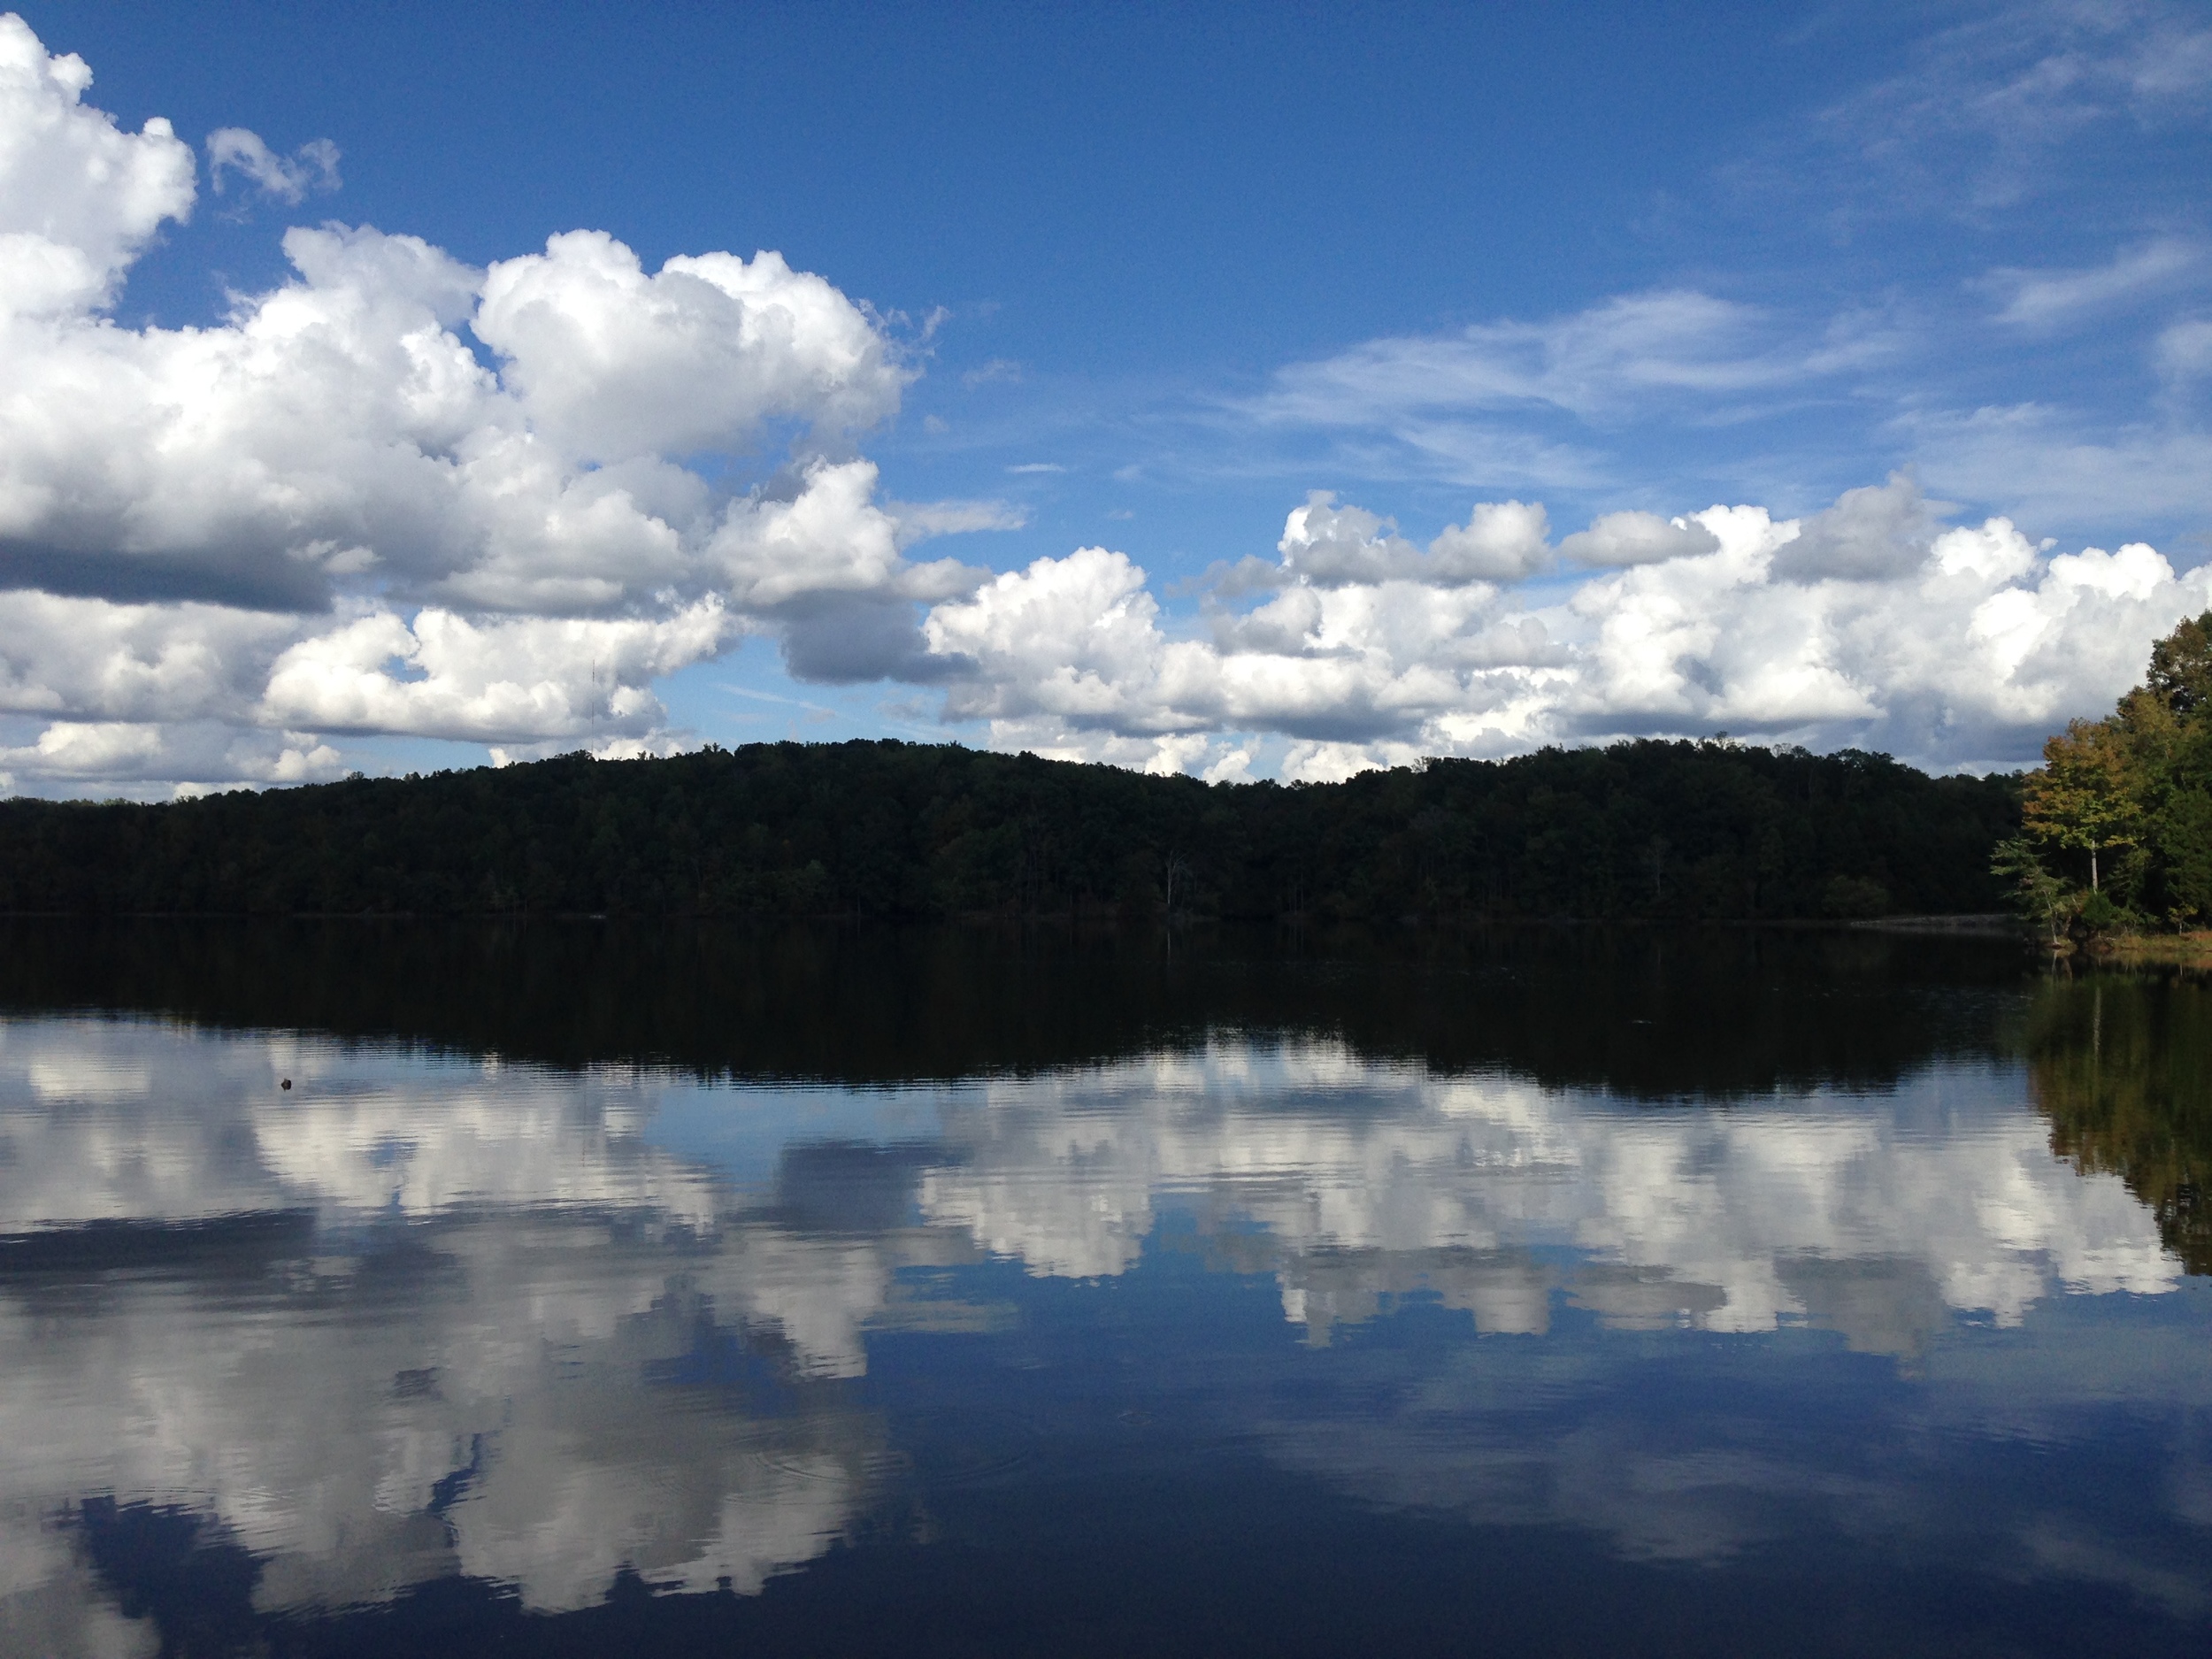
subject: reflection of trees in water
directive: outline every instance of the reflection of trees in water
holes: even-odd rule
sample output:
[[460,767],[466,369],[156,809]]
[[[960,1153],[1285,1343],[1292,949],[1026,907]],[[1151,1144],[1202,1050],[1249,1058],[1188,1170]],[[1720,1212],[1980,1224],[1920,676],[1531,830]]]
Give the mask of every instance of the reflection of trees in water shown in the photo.
[[1413,1059],[1440,1073],[1505,1069],[1547,1084],[1640,1097],[1763,1095],[1775,1088],[1887,1087],[1934,1059],[2009,1053],[2024,963],[2009,941],[1732,927],[1256,928],[1198,926],[1179,933],[1171,956],[1155,929],[1078,932],[1063,926],[754,927],[697,924],[67,921],[0,920],[0,1008],[156,1010],[219,1028],[288,1029],[415,1042],[565,1067],[632,1061],[717,1076],[864,1084],[1028,1073],[1202,1044],[1224,1030],[1328,1036],[1371,1058]]
[[2053,979],[2036,998],[2029,1020],[2028,1039],[2035,1102],[2049,1120],[2052,1148],[2085,1172],[2116,1172],[2155,1216],[2162,1237],[2193,1274],[2212,1274],[2212,1203],[2206,1201],[2212,1180],[2212,987],[2182,976],[2094,974],[2078,979]]

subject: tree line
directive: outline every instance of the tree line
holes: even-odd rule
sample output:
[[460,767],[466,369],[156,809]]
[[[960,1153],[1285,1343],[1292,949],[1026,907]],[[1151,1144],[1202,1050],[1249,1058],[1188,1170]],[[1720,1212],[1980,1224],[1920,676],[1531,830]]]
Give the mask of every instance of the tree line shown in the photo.
[[2121,698],[2114,713],[2098,721],[2076,719],[2044,745],[2044,764],[2023,779],[2023,831],[1998,846],[1993,869],[2012,886],[2018,904],[2047,926],[2054,939],[2155,925],[2184,929],[2212,919],[2212,611],[2183,623],[2153,647],[2145,681]]
[[1236,917],[1752,919],[1992,910],[2005,902],[1989,849],[2021,831],[2016,778],[1932,777],[1878,754],[1762,748],[1715,740],[1549,749],[1502,762],[1441,758],[1327,784],[1212,784],[1097,765],[896,741],[766,744],[616,763],[577,754],[532,764],[224,795],[169,803],[0,802],[0,910],[97,914],[1123,915]]

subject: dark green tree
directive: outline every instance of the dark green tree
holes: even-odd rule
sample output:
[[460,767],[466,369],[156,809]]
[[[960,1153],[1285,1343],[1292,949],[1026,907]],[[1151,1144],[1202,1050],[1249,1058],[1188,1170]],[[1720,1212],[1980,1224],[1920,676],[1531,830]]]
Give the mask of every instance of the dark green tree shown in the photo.
[[1998,871],[2027,908],[2047,916],[2065,912],[2095,926],[2156,918],[2179,928],[2212,917],[2212,612],[2182,623],[2153,647],[2145,682],[2123,698],[2113,714],[2097,722],[2077,720],[2045,746],[2045,764],[2023,779],[2024,842],[2041,869],[2041,878],[2021,864],[2022,846],[2001,847]]
[[1324,785],[1220,784],[957,748],[902,743],[767,744],[642,761],[600,762],[581,755],[508,767],[227,795],[159,806],[0,801],[0,910],[60,912],[938,916],[964,914],[1236,917],[1771,918],[1991,910],[2002,902],[1989,849],[2019,827],[2016,780],[1932,777],[1878,754],[1640,741],[1489,761],[1440,759]]

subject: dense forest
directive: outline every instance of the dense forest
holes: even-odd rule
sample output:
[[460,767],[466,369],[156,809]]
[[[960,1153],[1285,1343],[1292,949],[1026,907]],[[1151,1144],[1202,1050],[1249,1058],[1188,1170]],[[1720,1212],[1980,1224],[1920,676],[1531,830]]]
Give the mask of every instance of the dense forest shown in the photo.
[[169,804],[0,802],[0,911],[76,913],[821,915],[1064,914],[1634,918],[1789,918],[1991,910],[2004,901],[1990,849],[2019,828],[2016,779],[1932,778],[1879,755],[1650,740],[1489,762],[1444,758],[1325,785],[1214,784],[1093,765],[895,741],[764,745],[618,763],[577,755],[526,764],[207,797]]
[[2212,611],[2183,623],[2154,647],[2144,682],[2121,699],[2114,713],[2100,721],[2076,720],[2045,744],[2044,764],[2024,778],[2024,832],[1998,846],[1994,867],[2013,887],[2017,903],[2048,924],[2054,937],[2159,925],[2182,929],[2212,918]]

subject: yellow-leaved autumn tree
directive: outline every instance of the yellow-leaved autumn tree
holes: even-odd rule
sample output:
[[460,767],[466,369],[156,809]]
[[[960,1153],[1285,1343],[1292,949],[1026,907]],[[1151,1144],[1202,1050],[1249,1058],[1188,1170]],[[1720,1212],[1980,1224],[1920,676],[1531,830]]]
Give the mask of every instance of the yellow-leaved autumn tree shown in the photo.
[[2212,914],[2212,612],[2183,622],[2154,646],[2145,682],[2122,698],[2115,712],[2101,721],[2076,720],[2044,744],[2043,765],[2023,778],[2023,834],[1999,846],[1992,868],[2013,885],[2024,907],[2050,923],[2055,937],[2063,924],[2092,930],[2156,918],[2179,927]]
[[2134,763],[2125,728],[2116,717],[2098,723],[2078,719],[2044,744],[2044,767],[2027,774],[2023,785],[2023,821],[2028,834],[2056,846],[2087,852],[2090,890],[2100,890],[2099,854],[2106,849],[2135,845],[2140,839],[2142,810],[2138,797]]

